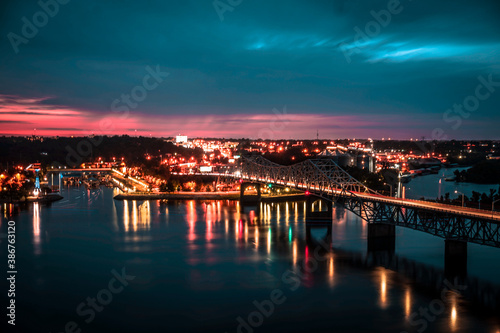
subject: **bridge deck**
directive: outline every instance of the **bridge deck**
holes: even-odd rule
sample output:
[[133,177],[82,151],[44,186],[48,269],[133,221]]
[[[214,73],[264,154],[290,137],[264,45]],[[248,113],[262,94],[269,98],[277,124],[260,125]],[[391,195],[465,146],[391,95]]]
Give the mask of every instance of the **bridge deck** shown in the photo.
[[404,199],[370,194],[356,193],[357,196],[373,201],[389,203],[389,204],[410,207],[415,207],[435,211],[457,214],[469,217],[479,218],[483,218],[500,222],[500,213],[464,207],[432,202],[408,199]]
[[109,168],[74,168],[68,169],[70,168],[61,169],[57,168],[59,169],[50,169],[47,171],[48,173],[53,172],[57,173],[60,172],[89,172],[102,171],[102,172],[106,171],[110,171],[113,169]]
[[[500,213],[451,205],[417,200],[397,198],[374,194],[361,192],[353,192],[354,195],[344,195],[345,197],[357,197],[368,201],[384,203],[406,207],[418,208],[436,212],[449,213],[466,217],[479,218],[490,220],[496,222],[500,222]],[[340,191],[334,191],[312,187],[305,184],[298,184],[298,188],[306,190],[322,192],[334,196],[343,195]],[[276,181],[272,181],[268,179],[252,177],[248,177],[242,176],[243,179],[265,183],[270,182],[284,186],[295,187],[295,184],[290,182]]]

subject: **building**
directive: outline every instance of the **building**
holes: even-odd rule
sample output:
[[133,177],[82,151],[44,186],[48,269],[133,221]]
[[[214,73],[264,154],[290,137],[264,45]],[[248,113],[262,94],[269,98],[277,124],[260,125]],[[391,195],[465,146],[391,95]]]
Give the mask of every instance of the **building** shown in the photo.
[[183,135],[179,135],[177,136],[176,137],[176,144],[186,144],[188,140],[187,136]]

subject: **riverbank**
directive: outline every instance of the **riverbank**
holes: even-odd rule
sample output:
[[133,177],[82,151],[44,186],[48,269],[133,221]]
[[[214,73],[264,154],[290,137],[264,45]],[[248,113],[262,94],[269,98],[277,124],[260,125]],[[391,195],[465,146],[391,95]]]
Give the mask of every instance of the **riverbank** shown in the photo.
[[11,204],[22,203],[31,202],[48,203],[57,201],[63,199],[63,197],[59,195],[55,194],[51,194],[51,195],[42,196],[38,197],[31,197],[23,198],[19,200],[0,200],[0,203],[7,203]]
[[[240,195],[238,191],[234,191],[230,192],[186,192],[164,193],[153,193],[149,194],[145,193],[141,193],[135,194],[136,193],[119,194],[114,197],[115,200],[188,200],[239,200]],[[305,200],[305,194],[289,194],[291,195],[271,196],[262,195],[261,200],[265,202],[296,201]]]
[[402,184],[405,188],[406,197],[412,199],[418,199],[422,198],[429,199],[436,199],[449,193],[452,199],[456,199],[462,195],[454,192],[456,191],[462,193],[471,198],[473,191],[481,193],[488,193],[492,190],[497,190],[500,186],[496,184],[482,184],[464,183],[452,181],[447,181],[447,179],[453,178],[456,170],[462,171],[468,168],[450,168],[448,169],[441,169],[438,174],[432,174],[415,178],[410,182],[406,184]]
[[63,197],[57,194],[52,194],[48,195],[39,197],[28,197],[26,200],[26,202],[33,202],[46,203],[58,201],[62,199],[63,199]]

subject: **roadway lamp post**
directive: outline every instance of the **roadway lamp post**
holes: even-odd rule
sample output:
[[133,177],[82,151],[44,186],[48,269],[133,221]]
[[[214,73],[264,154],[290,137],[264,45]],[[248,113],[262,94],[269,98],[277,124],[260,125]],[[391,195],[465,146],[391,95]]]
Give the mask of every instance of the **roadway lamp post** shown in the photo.
[[388,185],[390,188],[390,195],[392,198],[393,194],[393,185],[386,183],[384,183],[384,185]]
[[464,193],[463,193],[459,191],[455,190],[456,195],[457,194],[461,194],[462,196],[462,207],[464,207]]
[[500,201],[500,199],[497,200],[492,202],[492,218],[494,214],[494,207],[495,203]]

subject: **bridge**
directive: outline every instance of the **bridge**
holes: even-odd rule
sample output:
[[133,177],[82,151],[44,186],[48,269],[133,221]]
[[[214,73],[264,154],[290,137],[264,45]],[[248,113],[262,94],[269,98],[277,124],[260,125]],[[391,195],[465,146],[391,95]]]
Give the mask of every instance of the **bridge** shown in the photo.
[[[445,263],[453,270],[463,272],[466,267],[467,242],[474,243],[500,248],[500,214],[493,212],[431,202],[398,198],[382,195],[372,190],[351,176],[331,159],[326,158],[312,159],[289,166],[285,166],[274,163],[260,156],[242,157],[241,168],[239,176],[242,180],[240,201],[245,202],[245,189],[249,186],[255,186],[257,190],[257,201],[260,196],[260,184],[274,184],[303,190],[308,196],[307,204],[306,223],[314,224],[318,222],[332,223],[332,203],[340,205],[357,215],[368,223],[368,250],[395,250],[395,227],[399,226],[425,232],[445,239]],[[327,202],[326,211],[314,211],[314,203],[319,200]]]

